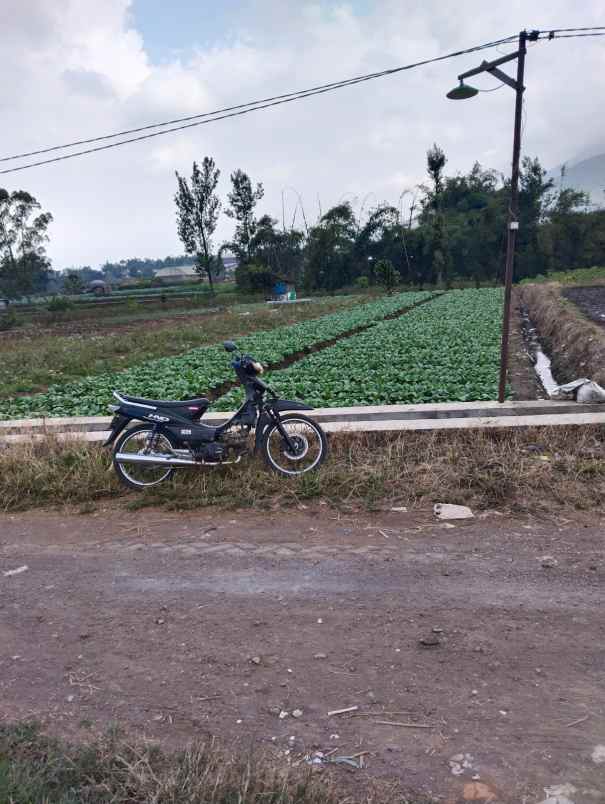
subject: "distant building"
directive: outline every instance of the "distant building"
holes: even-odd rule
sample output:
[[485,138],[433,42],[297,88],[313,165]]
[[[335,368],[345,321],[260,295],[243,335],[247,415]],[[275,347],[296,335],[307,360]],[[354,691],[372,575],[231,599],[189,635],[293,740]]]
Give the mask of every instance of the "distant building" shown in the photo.
[[184,265],[186,266],[169,267],[160,269],[155,272],[154,278],[165,284],[184,282],[200,278],[196,272],[193,265]]
[[110,284],[102,280],[92,280],[88,284],[86,292],[92,293],[97,296],[111,295],[111,288]]
[[238,261],[236,257],[230,256],[223,256],[222,261],[224,269],[223,279],[228,280],[235,278],[235,271],[238,265]]
[[[200,275],[196,273],[194,264],[181,266],[163,268],[155,271],[154,278],[164,284],[177,283],[191,281],[196,279],[200,279]],[[217,266],[215,262],[212,269],[214,282],[220,282],[234,278],[235,272],[238,262],[236,258],[231,256],[222,256],[223,270],[217,271]],[[201,278],[206,280],[206,275],[204,271]]]

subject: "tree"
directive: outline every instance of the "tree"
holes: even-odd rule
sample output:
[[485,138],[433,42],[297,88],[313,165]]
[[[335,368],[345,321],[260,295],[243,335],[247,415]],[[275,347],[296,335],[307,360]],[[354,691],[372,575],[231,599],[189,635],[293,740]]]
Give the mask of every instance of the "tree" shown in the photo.
[[537,158],[523,157],[520,175],[518,253],[515,269],[518,276],[531,277],[544,273],[548,270],[546,258],[540,244],[539,233],[542,225],[545,221],[548,208],[553,202],[553,193],[554,181],[546,178],[546,173]]
[[248,175],[239,168],[231,174],[232,191],[227,195],[231,208],[224,211],[227,216],[237,221],[235,233],[230,246],[235,253],[243,268],[254,259],[254,246],[253,239],[257,229],[257,221],[255,215],[256,204],[264,197],[264,190],[262,184],[258,182],[255,189]]
[[390,294],[398,283],[400,278],[391,261],[387,259],[380,259],[375,266],[375,274],[378,282],[383,285],[389,294]]
[[10,296],[27,295],[43,288],[49,271],[49,264],[46,258],[44,245],[48,240],[47,229],[53,219],[51,213],[45,212],[36,213],[42,208],[38,201],[26,191],[20,190],[9,193],[6,189],[0,188],[0,283],[4,293]]
[[435,143],[427,152],[427,171],[433,183],[432,192],[432,199],[435,206],[437,206],[439,196],[443,189],[443,170],[447,161],[444,151]]
[[323,215],[318,224],[310,229],[307,247],[307,258],[305,268],[305,285],[310,289],[326,289],[331,291],[351,283],[355,277],[355,258],[354,249],[358,228],[354,213],[349,202],[331,208]]
[[403,226],[401,225],[399,211],[391,205],[381,204],[371,211],[366,222],[360,229],[357,235],[354,248],[357,272],[362,276],[367,276],[369,281],[374,282],[375,274],[373,267],[379,258],[387,258],[407,273],[407,265],[409,258],[406,247],[406,240]]
[[49,261],[45,257],[33,252],[29,252],[13,261],[5,257],[0,262],[0,293],[11,298],[18,298],[45,291],[50,271]]
[[220,172],[212,158],[205,156],[200,169],[194,160],[190,186],[185,178],[176,173],[178,188],[175,198],[177,209],[177,221],[178,233],[187,253],[196,256],[195,270],[201,277],[205,271],[212,291],[213,290],[212,263],[212,237],[216,228],[220,206],[220,201],[215,191],[220,177]]
[[447,233],[445,220],[441,206],[441,197],[444,189],[443,170],[447,161],[444,151],[435,143],[427,152],[427,171],[432,182],[432,187],[427,191],[426,208],[431,225],[431,230],[427,243],[432,264],[433,277],[439,285],[444,282],[449,286],[449,278],[450,256],[447,243]]
[[288,231],[282,231],[276,228],[277,221],[268,215],[264,215],[257,222],[256,229],[250,245],[256,263],[263,265],[274,275],[293,282],[298,282],[302,276],[304,235],[299,231],[293,228]]
[[63,289],[66,294],[71,295],[75,295],[81,293],[85,288],[84,282],[80,274],[76,272],[68,272],[63,279]]

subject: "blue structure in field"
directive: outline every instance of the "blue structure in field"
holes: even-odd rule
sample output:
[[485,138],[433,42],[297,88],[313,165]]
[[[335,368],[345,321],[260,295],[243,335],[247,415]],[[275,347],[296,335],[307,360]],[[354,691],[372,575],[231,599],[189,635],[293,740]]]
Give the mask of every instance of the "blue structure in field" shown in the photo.
[[292,301],[296,300],[296,291],[294,285],[286,280],[278,279],[272,289],[273,300],[278,301]]

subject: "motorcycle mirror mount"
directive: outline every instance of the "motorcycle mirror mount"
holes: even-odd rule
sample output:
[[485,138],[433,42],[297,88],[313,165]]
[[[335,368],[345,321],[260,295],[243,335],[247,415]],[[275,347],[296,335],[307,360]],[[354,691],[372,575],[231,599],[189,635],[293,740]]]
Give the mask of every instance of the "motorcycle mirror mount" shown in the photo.
[[223,342],[223,345],[226,351],[231,353],[237,351],[237,348],[236,343],[230,340],[227,340]]

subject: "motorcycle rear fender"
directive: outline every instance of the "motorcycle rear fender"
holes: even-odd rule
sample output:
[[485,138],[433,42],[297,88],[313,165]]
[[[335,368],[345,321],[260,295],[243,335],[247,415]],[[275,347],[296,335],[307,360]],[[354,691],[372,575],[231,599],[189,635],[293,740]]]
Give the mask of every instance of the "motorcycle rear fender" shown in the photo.
[[293,400],[279,399],[269,403],[269,407],[276,412],[279,412],[291,410],[313,410],[313,407],[299,401]]
[[264,412],[262,412],[258,419],[256,424],[255,435],[254,454],[258,451],[261,445],[263,436],[265,431],[267,427],[271,422],[271,418]]
[[103,444],[104,447],[112,445],[127,425],[131,420],[131,418],[120,413],[116,413],[112,421],[110,434]]

